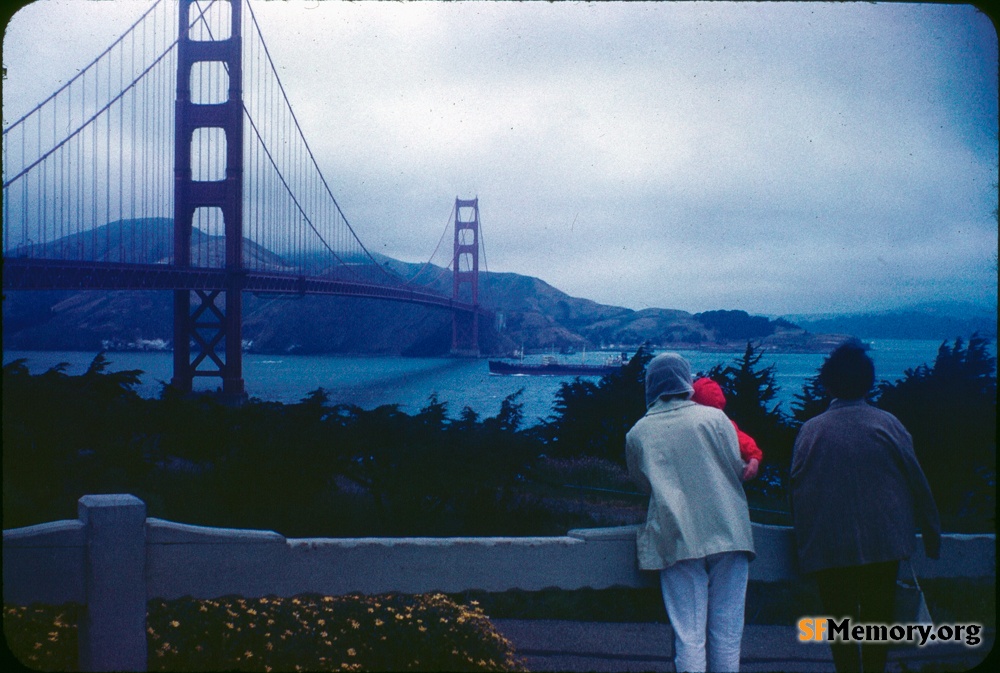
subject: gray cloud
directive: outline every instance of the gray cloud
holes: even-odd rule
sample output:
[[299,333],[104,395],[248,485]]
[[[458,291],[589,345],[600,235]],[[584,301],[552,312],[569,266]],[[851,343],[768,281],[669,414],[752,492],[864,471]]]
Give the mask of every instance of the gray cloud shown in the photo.
[[[699,310],[734,307],[765,313],[853,310],[934,298],[996,303],[997,40],[989,20],[970,6],[885,3],[558,3],[538,2],[308,3],[251,3],[295,110],[332,188],[351,222],[371,249],[412,261],[425,261],[438,243],[454,198],[479,195],[489,269],[535,275],[575,296],[636,308],[653,306]],[[144,2],[41,1],[5,41],[4,114],[55,87],[68,73],[59,47],[97,54],[114,34],[108,25],[137,16]],[[72,40],[33,39],[46,32],[43,9],[71,16]]]

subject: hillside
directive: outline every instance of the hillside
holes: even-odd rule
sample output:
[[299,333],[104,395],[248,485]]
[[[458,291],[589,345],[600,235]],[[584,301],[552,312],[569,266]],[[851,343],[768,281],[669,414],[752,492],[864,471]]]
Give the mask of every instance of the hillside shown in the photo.
[[[532,350],[632,349],[646,341],[661,346],[726,350],[741,349],[748,337],[779,350],[828,350],[832,341],[777,321],[766,321],[771,334],[735,335],[705,325],[698,317],[682,311],[663,309],[630,310],[571,297],[536,278],[507,274],[487,274],[482,280],[485,302],[489,293],[496,299],[496,331],[484,324],[480,333],[483,353],[506,355],[519,349]],[[244,299],[243,337],[251,351],[271,353],[351,353],[435,356],[449,352],[452,320],[448,312],[404,303],[340,297],[264,295],[247,294]],[[172,337],[172,293],[164,292],[114,291],[9,292],[3,301],[3,336],[6,349],[93,350],[137,347],[148,342],[169,343]],[[750,318],[743,312],[731,312],[739,323]]]
[[812,332],[835,332],[855,335],[863,339],[953,339],[960,336],[965,338],[974,333],[989,338],[997,338],[997,306],[985,307],[963,302],[929,302],[907,306],[893,311],[838,315],[803,315],[785,316],[791,321]]
[[[711,311],[698,314],[659,308],[636,310],[600,304],[586,299],[572,297],[537,278],[510,273],[481,273],[480,302],[496,311],[493,324],[482,320],[480,344],[484,354],[507,355],[521,349],[528,351],[630,349],[647,342],[656,346],[710,350],[739,350],[750,340],[780,351],[826,352],[846,334],[884,338],[889,332],[869,329],[878,322],[870,316],[837,316],[772,319],[736,311]],[[338,297],[245,294],[243,337],[250,351],[269,353],[324,353],[435,356],[449,352],[452,318],[447,311],[397,302]],[[152,343],[168,347],[172,337],[172,296],[170,292],[112,291],[8,292],[3,301],[3,340],[6,349],[91,350],[140,347]],[[101,259],[133,262],[134,240],[153,241],[141,262],[160,261],[169,253],[170,222],[166,219],[114,223],[98,230],[92,238],[99,243]],[[453,285],[450,270],[434,266],[410,264],[377,255],[377,261],[407,280],[448,295]],[[936,336],[901,336],[931,333],[927,310],[920,314],[925,331],[896,331],[897,338],[952,338],[976,331],[988,335],[983,322],[949,322],[939,308]],[[277,269],[284,265],[280,257],[248,241],[244,244],[244,254]],[[907,314],[894,318],[896,327],[917,322]],[[221,251],[221,237],[209,237],[208,250]],[[74,250],[77,246],[56,244],[52,248]]]

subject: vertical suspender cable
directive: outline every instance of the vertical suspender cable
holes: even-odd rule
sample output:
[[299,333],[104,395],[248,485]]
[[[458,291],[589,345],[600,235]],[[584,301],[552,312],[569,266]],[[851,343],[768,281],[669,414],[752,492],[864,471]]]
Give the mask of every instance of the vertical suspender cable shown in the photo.
[[[132,249],[131,263],[141,261],[137,255],[135,215],[136,181],[137,177],[136,154],[135,124],[136,120],[136,92],[134,88],[130,96],[132,101],[130,108],[131,134],[131,153],[129,177],[130,189],[130,218],[132,222],[131,231]],[[132,72],[134,72],[135,60],[135,33],[133,30],[131,42],[131,58]]]
[[[149,88],[155,81],[155,73],[144,82],[141,96],[142,98],[139,108],[142,114],[140,122],[142,141],[140,152],[141,177],[139,187],[139,205],[137,209],[143,221],[140,246],[143,253],[142,263],[154,261],[155,240],[153,230],[153,222],[150,218],[150,208],[147,197],[147,187],[149,183],[149,175],[152,169],[150,163],[149,144],[154,137],[150,125],[150,117],[154,112],[150,110],[150,105],[147,94]],[[146,61],[147,53],[146,31],[144,27],[141,42],[142,62]]]
[[[65,256],[65,236],[63,212],[65,183],[64,182],[65,152],[60,151],[54,161],[57,165],[54,170],[55,174],[53,188],[55,201],[53,205],[53,231],[56,236],[55,241],[59,241],[58,251],[53,243],[51,247],[52,254]],[[53,136],[57,136],[58,116],[58,108],[53,107]]]
[[[94,186],[93,197],[91,202],[92,216],[91,224],[93,233],[92,238],[93,252],[95,260],[99,260],[98,249],[98,208],[99,194],[98,187],[100,183],[98,179],[98,133],[97,128],[98,124],[96,123],[90,128],[90,132],[92,140],[91,155],[91,174]],[[98,74],[95,69],[94,81],[95,87],[95,102],[99,83],[99,79]]]
[[[48,187],[48,170],[49,162],[45,161],[42,166],[41,181],[41,190],[39,224],[41,228],[39,238],[40,245],[44,245],[47,240],[47,223]],[[39,142],[41,145],[42,134],[41,117],[39,120]]]
[[[124,223],[126,215],[124,199],[126,194],[124,165],[126,160],[124,142],[126,125],[125,118],[125,97],[116,102],[119,107],[119,127],[116,132],[116,139],[119,151],[119,182],[117,186],[119,203],[119,224],[118,228],[119,236],[118,248],[120,261],[126,262],[126,256],[129,249],[125,239],[126,233]],[[124,42],[121,49],[119,69],[119,88],[124,90],[125,52]]]
[[[110,163],[111,147],[110,143],[111,129],[111,115],[109,111],[106,121],[107,129],[105,136],[106,189],[105,194],[106,210],[104,219],[106,224],[110,223],[111,213],[111,168]],[[110,227],[105,228],[106,247],[105,254],[110,262],[111,246]],[[110,93],[112,88],[111,83],[111,67],[109,62],[108,67],[108,84],[107,88]]]

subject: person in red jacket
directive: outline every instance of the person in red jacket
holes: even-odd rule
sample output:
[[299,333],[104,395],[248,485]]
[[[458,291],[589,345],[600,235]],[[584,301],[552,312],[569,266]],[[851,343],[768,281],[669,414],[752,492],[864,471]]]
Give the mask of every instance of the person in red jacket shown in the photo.
[[[736,423],[732,421],[737,434],[741,457],[745,464],[742,476],[743,482],[753,479],[757,474],[762,457],[762,453],[755,440],[740,429]],[[722,390],[718,383],[707,377],[702,377],[693,382],[694,393],[690,399],[699,404],[723,410],[726,404],[726,399]]]

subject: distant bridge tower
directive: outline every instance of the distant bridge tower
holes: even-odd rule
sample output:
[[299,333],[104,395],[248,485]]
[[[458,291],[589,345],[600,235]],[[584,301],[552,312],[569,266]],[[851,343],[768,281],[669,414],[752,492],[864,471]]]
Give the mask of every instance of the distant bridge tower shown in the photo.
[[[202,9],[191,0],[180,0],[175,132],[174,253],[177,267],[190,267],[192,232],[196,215],[200,221],[223,221],[225,237],[225,288],[183,289],[174,290],[174,371],[172,385],[190,393],[194,376],[221,377],[223,394],[228,398],[241,399],[244,393],[241,344],[242,245],[243,119],[241,43],[241,0],[215,2],[201,15]],[[206,87],[204,83],[228,79],[228,86]],[[192,360],[191,343],[199,350]],[[191,89],[194,77],[199,85]],[[192,296],[198,299],[192,307]]]
[[480,353],[478,339],[479,303],[478,299],[479,243],[479,221],[478,198],[467,200],[456,198],[455,207],[453,270],[453,300],[474,305],[475,310],[469,313],[454,311],[453,322],[451,353],[455,355],[478,357]]

